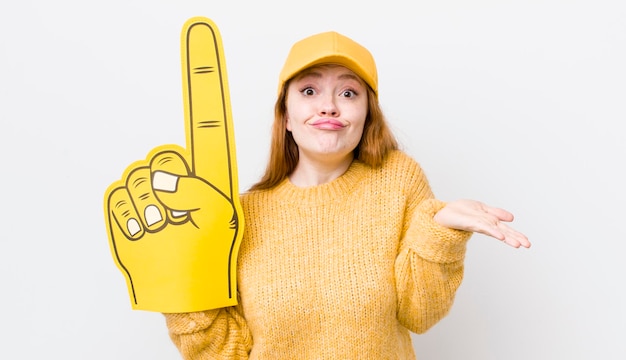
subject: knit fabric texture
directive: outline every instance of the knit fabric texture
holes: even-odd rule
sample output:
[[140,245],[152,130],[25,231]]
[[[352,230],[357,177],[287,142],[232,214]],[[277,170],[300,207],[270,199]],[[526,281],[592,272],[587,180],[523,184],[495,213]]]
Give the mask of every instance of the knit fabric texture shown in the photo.
[[436,199],[419,164],[400,150],[389,155],[382,167],[373,169],[355,160],[345,174],[329,183],[309,188],[297,188],[287,179],[274,189],[243,194],[241,198],[246,224],[238,259],[238,276],[239,304],[235,307],[181,314],[165,314],[170,336],[185,359],[415,359],[410,332],[423,333],[447,315],[453,303],[455,293],[461,283],[466,244],[472,233],[442,227],[433,221],[433,215],[446,204]]

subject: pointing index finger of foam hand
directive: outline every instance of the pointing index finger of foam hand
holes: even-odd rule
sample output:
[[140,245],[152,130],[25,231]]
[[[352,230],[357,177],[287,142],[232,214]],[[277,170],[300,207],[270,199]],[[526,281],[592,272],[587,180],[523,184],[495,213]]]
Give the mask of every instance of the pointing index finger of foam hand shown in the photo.
[[202,17],[193,17],[185,23],[181,36],[181,56],[187,149],[191,155],[191,161],[194,174],[208,181],[231,199],[237,188],[236,179],[234,136],[226,69],[222,41],[217,26],[209,19]]

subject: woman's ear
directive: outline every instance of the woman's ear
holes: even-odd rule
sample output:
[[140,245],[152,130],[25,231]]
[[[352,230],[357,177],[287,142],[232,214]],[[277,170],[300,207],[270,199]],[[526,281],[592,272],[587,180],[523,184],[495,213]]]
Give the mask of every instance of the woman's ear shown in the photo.
[[287,131],[291,132],[291,129],[290,122],[288,114],[285,117],[285,126]]

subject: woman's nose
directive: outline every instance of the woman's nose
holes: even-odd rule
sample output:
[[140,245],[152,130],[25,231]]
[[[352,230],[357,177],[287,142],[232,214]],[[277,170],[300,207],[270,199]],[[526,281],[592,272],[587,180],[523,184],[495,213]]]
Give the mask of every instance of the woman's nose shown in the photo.
[[330,116],[337,116],[339,113],[338,109],[336,105],[334,96],[330,95],[327,95],[322,97],[320,105],[320,113],[321,115]]

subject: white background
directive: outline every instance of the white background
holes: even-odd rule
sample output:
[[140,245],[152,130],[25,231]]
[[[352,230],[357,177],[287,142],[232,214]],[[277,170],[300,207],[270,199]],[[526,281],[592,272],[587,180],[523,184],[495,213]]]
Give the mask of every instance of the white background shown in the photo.
[[131,310],[124,278],[115,266],[109,250],[102,206],[104,191],[132,161],[143,159],[154,146],[171,143],[184,145],[179,37],[184,20],[197,15],[213,18],[222,33],[231,92],[241,190],[255,182],[265,164],[277,75],[292,42],[326,29],[340,31],[367,46],[378,60],[381,103],[404,148],[422,164],[437,196],[443,200],[473,198],[511,210],[517,217],[514,225],[532,239],[533,248],[516,250],[478,234],[470,240],[466,261],[466,275],[451,313],[428,333],[414,337],[419,360],[624,359],[626,355],[625,230],[624,122],[626,118],[626,4],[621,0],[334,1],[149,1],[145,0],[73,1],[19,0],[0,4],[0,99],[1,204],[0,248],[1,314],[0,355],[1,359],[178,359],[178,352],[168,338],[162,314]]

